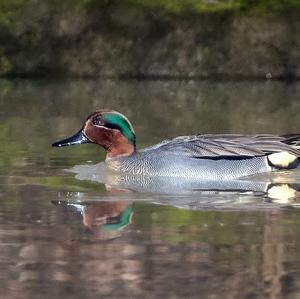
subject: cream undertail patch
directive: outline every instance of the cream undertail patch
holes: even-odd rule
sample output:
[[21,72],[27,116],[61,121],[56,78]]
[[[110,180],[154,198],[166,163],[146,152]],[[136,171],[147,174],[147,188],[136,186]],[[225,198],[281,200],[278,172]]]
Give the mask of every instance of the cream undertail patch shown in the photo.
[[278,152],[280,153],[276,153],[268,155],[268,160],[271,165],[275,167],[280,169],[283,168],[296,168],[299,163],[298,157],[297,156],[287,152]]

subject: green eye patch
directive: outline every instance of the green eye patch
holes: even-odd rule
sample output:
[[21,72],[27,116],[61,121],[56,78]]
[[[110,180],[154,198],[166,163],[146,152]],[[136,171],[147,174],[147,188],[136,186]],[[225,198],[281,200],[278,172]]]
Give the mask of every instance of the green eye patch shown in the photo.
[[127,138],[129,142],[135,146],[135,135],[132,130],[130,125],[126,119],[120,115],[111,113],[107,113],[102,115],[102,119],[104,120],[104,126],[108,128],[115,129],[119,130],[123,136]]

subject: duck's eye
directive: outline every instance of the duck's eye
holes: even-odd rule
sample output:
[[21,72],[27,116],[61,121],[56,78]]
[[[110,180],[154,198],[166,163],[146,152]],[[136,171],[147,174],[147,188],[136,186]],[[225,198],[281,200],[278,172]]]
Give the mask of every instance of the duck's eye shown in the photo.
[[103,126],[104,124],[104,120],[103,122],[102,116],[98,115],[99,116],[95,116],[92,120],[92,124],[96,126]]

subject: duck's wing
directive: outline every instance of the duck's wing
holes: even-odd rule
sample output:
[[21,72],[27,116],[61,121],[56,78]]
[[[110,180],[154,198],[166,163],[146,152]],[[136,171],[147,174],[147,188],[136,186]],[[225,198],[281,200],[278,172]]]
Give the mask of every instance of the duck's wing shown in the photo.
[[186,156],[197,158],[209,158],[226,156],[227,157],[245,157],[264,156],[268,154],[283,152],[287,152],[298,157],[300,156],[300,152],[295,144],[295,135],[291,139],[291,135],[281,136],[266,134],[262,135],[246,135],[230,134],[218,135],[209,134],[205,135],[182,136],[172,139],[165,140],[159,144],[146,149],[147,150],[157,150],[169,153]]

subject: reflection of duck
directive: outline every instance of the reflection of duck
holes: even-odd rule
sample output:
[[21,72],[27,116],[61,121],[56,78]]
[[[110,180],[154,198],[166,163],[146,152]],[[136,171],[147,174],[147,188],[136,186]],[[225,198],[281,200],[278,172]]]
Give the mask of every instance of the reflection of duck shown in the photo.
[[119,172],[124,172],[132,174],[138,174],[159,176],[192,177],[200,179],[218,180],[223,179],[233,179],[258,173],[267,172],[278,169],[290,169],[298,166],[300,153],[299,149],[300,135],[296,134],[279,136],[267,134],[263,135],[238,135],[234,134],[216,135],[203,135],[183,136],[168,140],[142,150],[136,150],[134,129],[127,118],[118,112],[110,110],[99,110],[88,116],[82,129],[71,137],[54,143],[53,145],[58,147],[84,143],[95,143],[103,147],[107,151],[106,162],[109,168]]
[[116,202],[103,202],[88,204],[87,203],[82,212],[83,218],[83,224],[88,227],[92,229],[96,227],[107,231],[111,231],[118,230],[122,229],[129,223],[132,212],[132,204],[128,204],[127,202],[118,201]]
[[79,165],[67,170],[76,174],[76,179],[83,180],[94,181],[105,184],[107,190],[113,189],[142,192],[142,193],[161,194],[174,194],[178,195],[182,194],[201,193],[232,192],[236,192],[238,193],[250,191],[261,193],[265,193],[268,188],[269,182],[246,180],[221,180],[217,181],[209,180],[200,180],[196,178],[185,178],[156,176],[144,176],[132,175],[124,173],[112,173],[106,170],[102,162],[95,165]]
[[[288,183],[288,177],[281,175],[282,182],[276,180],[276,177],[267,175],[253,178],[234,180],[221,180],[217,181],[207,180],[201,180],[194,178],[184,178],[152,176],[143,176],[131,175],[124,173],[113,174],[106,169],[104,163],[100,163],[95,165],[79,165],[67,170],[74,173],[76,178],[80,180],[93,181],[104,184],[108,192],[104,196],[104,201],[107,195],[111,200],[117,196],[120,199],[133,201],[138,200],[145,200],[151,202],[162,203],[188,209],[193,208],[201,209],[205,204],[205,209],[210,208],[215,208],[217,203],[219,208],[231,206],[245,208],[244,203],[251,203],[251,209],[258,207],[262,203],[268,203],[268,207],[273,208],[269,203],[288,204],[298,205],[297,203],[300,197],[300,183]],[[84,195],[83,198],[77,196],[68,198],[75,201],[82,200],[91,200],[90,196]]]
[[125,201],[101,202],[88,202],[74,203],[67,201],[53,201],[53,203],[74,208],[82,214],[84,226],[88,228],[92,231],[98,234],[105,235],[113,236],[121,230],[125,228],[131,221],[133,213],[132,208],[132,204]]

